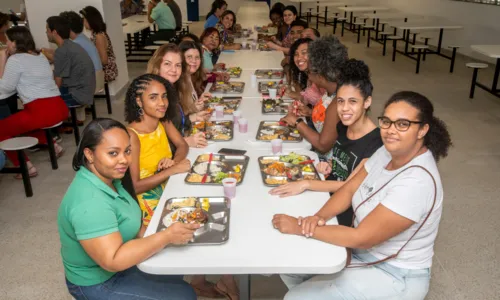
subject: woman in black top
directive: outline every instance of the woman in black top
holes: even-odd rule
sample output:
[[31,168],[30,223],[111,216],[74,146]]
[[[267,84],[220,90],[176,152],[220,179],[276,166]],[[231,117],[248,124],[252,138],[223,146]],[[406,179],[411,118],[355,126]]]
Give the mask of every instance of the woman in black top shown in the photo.
[[[316,166],[318,171],[327,177],[326,181],[307,180],[289,183],[271,190],[270,193],[282,197],[292,196],[301,193],[306,190],[320,191],[332,193],[336,191],[356,173],[376,150],[382,146],[379,128],[371,121],[367,114],[372,102],[372,94],[373,88],[370,78],[368,66],[362,61],[351,59],[345,65],[340,73],[336,98],[338,115],[341,121],[337,125],[338,138],[333,148],[333,156],[331,162],[321,162]],[[352,208],[337,217],[340,225],[351,226],[352,218]]]

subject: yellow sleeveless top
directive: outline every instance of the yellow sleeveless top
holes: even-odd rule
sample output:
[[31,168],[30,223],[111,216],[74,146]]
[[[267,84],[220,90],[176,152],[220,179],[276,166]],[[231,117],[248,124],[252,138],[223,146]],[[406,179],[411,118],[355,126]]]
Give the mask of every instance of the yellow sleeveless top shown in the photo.
[[[146,178],[153,175],[157,172],[158,164],[162,158],[172,158],[172,153],[166,133],[162,123],[159,124],[155,131],[145,134],[141,134],[132,128],[128,127],[137,134],[140,142],[140,159],[139,163],[140,173],[140,179]],[[148,225],[163,192],[166,182],[165,182],[146,192],[137,195],[142,213],[142,218],[144,225]]]

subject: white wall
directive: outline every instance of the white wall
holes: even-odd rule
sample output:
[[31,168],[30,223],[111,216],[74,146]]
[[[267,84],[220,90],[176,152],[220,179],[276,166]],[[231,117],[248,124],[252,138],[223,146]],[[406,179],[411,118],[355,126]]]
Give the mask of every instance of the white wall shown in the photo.
[[49,43],[46,36],[46,19],[51,16],[56,15],[63,11],[72,10],[77,12],[86,6],[90,5],[96,7],[102,14],[107,25],[107,31],[112,43],[116,57],[119,73],[119,77],[110,86],[110,93],[115,96],[128,82],[128,68],[125,55],[125,47],[121,20],[121,16],[119,4],[120,0],[43,0],[43,6],[39,0],[25,0],[29,22],[30,29],[32,33],[38,48],[45,47],[49,47]]
[[[205,18],[209,11],[210,11],[213,0],[199,0],[199,13],[202,18]],[[225,0],[228,4],[228,9],[234,11],[236,14],[240,6],[243,2],[247,2],[244,0]]]
[[[494,59],[490,59],[471,50],[470,45],[487,44],[500,44],[500,6],[478,4],[447,0],[420,0],[416,1],[402,0],[379,0],[378,2],[401,11],[409,12],[420,15],[427,15],[441,17],[464,26],[463,30],[445,31],[443,45],[459,45],[463,46],[459,51],[460,53],[487,61],[494,62]],[[430,44],[437,44],[437,39],[430,40]]]
[[17,12],[19,12],[20,8],[20,0],[1,0],[0,3],[0,11],[4,13],[7,13],[9,9],[11,9]]

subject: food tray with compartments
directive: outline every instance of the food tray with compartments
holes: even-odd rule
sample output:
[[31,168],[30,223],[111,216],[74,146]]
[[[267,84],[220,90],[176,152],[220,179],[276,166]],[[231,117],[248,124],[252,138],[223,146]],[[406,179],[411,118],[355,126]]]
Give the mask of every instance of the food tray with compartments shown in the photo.
[[230,76],[230,78],[239,78],[241,77],[242,69],[241,67],[231,67],[227,68],[214,68],[214,71],[227,72]]
[[261,69],[259,69],[255,71],[255,75],[260,79],[281,79],[284,77],[284,73],[283,70],[262,69]]
[[222,185],[222,180],[226,178],[235,178],[237,181],[237,186],[243,182],[248,165],[249,157],[244,155],[227,155],[212,153],[199,155],[193,164],[190,171],[185,178],[185,183],[197,185]]
[[243,82],[229,82],[218,81],[214,82],[209,90],[210,92],[215,93],[235,94],[239,94],[243,93],[245,85],[245,83]]
[[[314,163],[309,156],[292,153],[288,155],[274,156],[262,156],[258,158],[259,167],[264,185],[272,187],[277,186],[291,182],[303,180],[320,180],[320,177],[314,165]],[[288,158],[293,155],[292,159]]]
[[233,114],[233,112],[237,110],[241,103],[242,99],[242,97],[212,97],[206,102],[205,107],[210,113],[214,111],[216,106],[220,105],[224,106],[224,114]]
[[177,222],[190,223],[198,223],[201,227],[194,232],[194,238],[186,245],[208,245],[223,244],[229,239],[230,219],[230,199],[223,197],[184,197],[180,198],[171,198],[167,200],[156,231],[159,232],[167,229],[168,227]]
[[193,122],[190,134],[195,134],[199,132],[205,132],[205,138],[210,141],[228,141],[232,140],[234,136],[233,121],[200,121],[198,122]]
[[271,88],[278,89],[280,85],[280,82],[278,81],[260,81],[258,84],[258,91],[263,94],[269,94],[268,88],[269,89]]
[[300,134],[297,129],[291,128],[277,121],[261,121],[259,125],[258,132],[257,130],[256,140],[261,141],[265,141],[269,142],[274,139],[281,139],[285,142],[300,142],[304,139]]
[[292,99],[283,99],[277,98],[279,99],[263,99],[262,102],[262,114],[273,114],[284,115],[288,113],[288,109],[291,104],[293,104],[294,100]]

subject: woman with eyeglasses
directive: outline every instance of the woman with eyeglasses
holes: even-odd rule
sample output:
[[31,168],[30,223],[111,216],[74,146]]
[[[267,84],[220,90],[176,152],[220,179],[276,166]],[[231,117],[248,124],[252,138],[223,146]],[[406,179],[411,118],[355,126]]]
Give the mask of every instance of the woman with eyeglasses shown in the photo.
[[[281,120],[290,126],[296,128],[303,137],[310,143],[319,156],[321,160],[326,161],[331,160],[333,146],[337,138],[336,126],[339,121],[335,99],[337,88],[338,77],[344,64],[348,60],[347,48],[334,36],[328,36],[317,39],[308,45],[308,80],[319,88],[327,91],[316,103],[312,109],[305,105],[300,105],[297,113],[290,112]],[[310,116],[316,130],[309,127],[302,118]]]
[[[452,142],[445,123],[435,116],[432,103],[423,95],[413,92],[400,92],[393,95],[386,103],[382,116],[378,118],[383,145],[348,182],[344,184],[314,216],[296,218],[285,215],[275,215],[272,222],[275,228],[286,234],[296,234],[349,249],[347,259],[348,267],[339,273],[328,275],[285,275],[281,277],[290,289],[285,300],[304,299],[424,299],[429,289],[434,244],[438,231],[443,202],[443,189],[437,165],[439,159],[446,157]],[[329,220],[343,212],[352,205],[354,211],[353,228],[339,225],[327,224]]]
[[[336,98],[338,115],[340,119],[336,126],[338,136],[332,152],[332,159],[326,162],[321,162],[316,166],[317,170],[325,175],[326,181],[306,180],[289,183],[271,190],[269,194],[287,197],[301,193],[306,190],[328,192],[333,193],[337,191],[357,173],[371,156],[383,145],[380,135],[380,130],[370,119],[368,114],[372,101],[373,86],[371,82],[368,66],[362,61],[351,59],[343,67],[339,77]],[[337,216],[338,224],[351,227],[353,213],[352,206]]]

